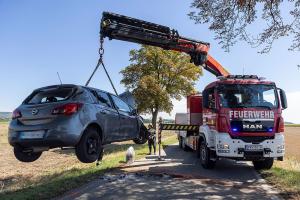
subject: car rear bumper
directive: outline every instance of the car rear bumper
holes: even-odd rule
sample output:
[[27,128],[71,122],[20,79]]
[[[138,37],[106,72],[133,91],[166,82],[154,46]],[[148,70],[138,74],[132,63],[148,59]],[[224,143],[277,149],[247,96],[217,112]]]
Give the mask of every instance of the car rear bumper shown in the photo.
[[[70,120],[63,120],[59,123],[55,122],[55,125],[51,124],[39,126],[34,126],[22,125],[16,120],[12,120],[10,124],[8,132],[8,140],[11,146],[19,145],[26,148],[35,147],[43,147],[52,148],[70,146],[75,146],[79,142],[81,134],[83,127],[82,125],[78,126],[74,126],[74,123],[71,124]],[[44,131],[43,137],[36,139],[25,139],[21,137],[21,133],[25,134],[29,131]]]
[[[216,153],[218,157],[223,157],[235,159],[240,160],[258,160],[266,158],[273,158],[282,159],[284,155],[285,151],[284,140],[284,135],[280,133],[276,133],[274,139],[267,139],[259,143],[252,144],[252,143],[245,142],[239,139],[233,139],[226,133],[218,133],[215,140],[219,142],[216,146]],[[247,150],[246,147],[248,145],[260,145],[262,148],[259,150]]]

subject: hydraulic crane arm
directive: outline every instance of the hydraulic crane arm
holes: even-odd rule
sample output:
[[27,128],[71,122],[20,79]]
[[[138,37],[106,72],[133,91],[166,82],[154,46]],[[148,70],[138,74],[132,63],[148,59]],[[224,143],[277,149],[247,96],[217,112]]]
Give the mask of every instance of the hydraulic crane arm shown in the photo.
[[191,56],[191,62],[198,66],[203,66],[207,70],[216,76],[226,76],[230,73],[219,63],[213,58],[208,54],[210,44],[208,43],[191,39],[180,36],[177,31],[168,27],[145,21],[128,17],[126,16],[115,14],[113,13],[103,12],[101,23],[101,29],[100,33],[103,38],[107,37],[110,39],[114,39],[126,41],[136,43],[160,47],[167,50],[174,50],[187,53]]

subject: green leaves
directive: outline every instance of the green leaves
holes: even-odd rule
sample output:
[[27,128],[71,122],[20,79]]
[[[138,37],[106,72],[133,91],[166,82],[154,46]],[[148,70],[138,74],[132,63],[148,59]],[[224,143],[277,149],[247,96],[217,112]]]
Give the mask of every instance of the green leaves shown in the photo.
[[261,47],[260,53],[268,53],[271,49],[274,42],[278,39],[286,37],[290,37],[292,40],[289,50],[300,50],[300,0],[291,0],[287,1],[279,0],[228,0],[224,1],[214,0],[209,1],[205,0],[193,0],[191,6],[192,11],[187,15],[197,24],[207,24],[209,29],[215,33],[215,38],[222,47],[227,51],[240,40],[249,43],[254,48]]
[[143,46],[139,49],[129,51],[131,64],[121,71],[123,78],[121,82],[127,88],[133,91],[133,93],[137,101],[139,111],[143,113],[149,113],[153,114],[159,111],[164,111],[170,113],[173,107],[171,99],[174,98],[180,100],[181,96],[185,96],[195,92],[195,87],[194,89],[195,82],[202,74],[202,69],[190,63],[190,57],[185,54],[173,51],[167,51],[157,47],[147,46]]

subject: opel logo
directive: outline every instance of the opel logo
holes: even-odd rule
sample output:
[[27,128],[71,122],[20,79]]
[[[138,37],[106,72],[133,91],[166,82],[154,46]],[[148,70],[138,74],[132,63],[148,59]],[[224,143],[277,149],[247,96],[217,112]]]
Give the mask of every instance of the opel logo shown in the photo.
[[34,108],[33,110],[32,108],[32,115],[34,115],[38,114],[38,109]]

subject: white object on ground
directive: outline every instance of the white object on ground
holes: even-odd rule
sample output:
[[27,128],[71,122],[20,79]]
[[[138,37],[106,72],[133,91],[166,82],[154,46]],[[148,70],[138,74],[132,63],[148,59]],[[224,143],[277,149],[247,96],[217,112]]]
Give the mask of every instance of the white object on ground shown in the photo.
[[129,164],[133,163],[135,158],[135,152],[133,147],[131,146],[130,146],[127,151],[126,154],[126,163]]

